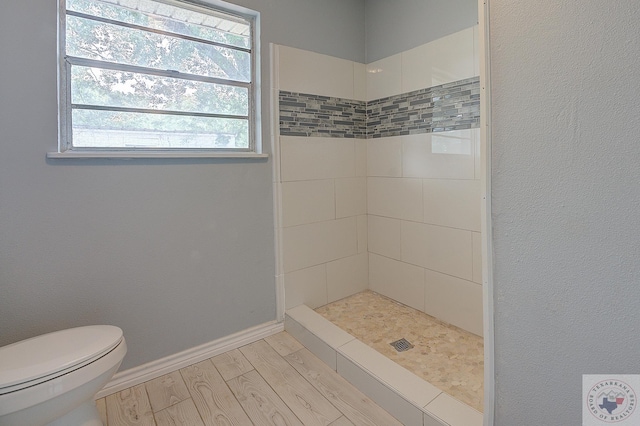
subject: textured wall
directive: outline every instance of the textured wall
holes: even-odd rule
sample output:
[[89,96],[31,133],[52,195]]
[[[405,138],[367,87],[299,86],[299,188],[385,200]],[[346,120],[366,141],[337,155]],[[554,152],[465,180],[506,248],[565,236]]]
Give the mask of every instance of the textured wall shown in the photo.
[[636,0],[610,2],[555,0],[532,2],[490,0],[493,137],[492,204],[494,225],[496,366],[496,426],[579,424],[581,416],[581,374],[586,373],[638,373],[640,307],[640,246],[638,216],[640,193],[638,87],[640,72],[640,40],[636,26],[640,20],[640,9]]
[[[0,56],[4,58],[0,83],[0,249],[0,345],[58,329],[96,323],[108,323],[123,327],[130,348],[122,368],[127,369],[274,319],[276,305],[271,161],[205,160],[114,160],[46,161],[45,154],[57,147],[56,54],[57,1],[30,0],[4,3],[0,21]],[[323,2],[283,0],[237,0],[243,5],[262,12],[264,139],[270,134],[268,117],[269,75],[268,42],[294,45],[360,61],[364,51],[364,4],[362,0],[334,0]]]
[[366,0],[366,63],[370,63],[389,56],[421,45],[477,24],[478,14],[478,0],[449,0],[445,1],[431,0]]

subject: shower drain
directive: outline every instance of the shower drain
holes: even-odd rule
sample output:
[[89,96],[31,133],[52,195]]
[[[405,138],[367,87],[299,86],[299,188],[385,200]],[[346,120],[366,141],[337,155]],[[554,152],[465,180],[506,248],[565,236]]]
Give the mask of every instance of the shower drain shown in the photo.
[[391,343],[389,344],[392,346],[397,350],[395,351],[401,352],[405,351],[414,347],[411,343],[404,338],[398,340]]

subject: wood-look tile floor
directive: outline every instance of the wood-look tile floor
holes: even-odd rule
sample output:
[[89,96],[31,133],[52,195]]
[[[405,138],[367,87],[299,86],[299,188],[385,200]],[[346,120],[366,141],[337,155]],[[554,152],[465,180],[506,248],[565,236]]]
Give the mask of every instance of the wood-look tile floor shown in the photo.
[[[365,291],[316,309],[319,314],[379,352],[450,395],[482,412],[483,402],[484,347],[482,338],[459,328],[442,322],[433,317],[371,291]],[[405,338],[413,344],[413,348],[403,352],[398,352],[389,344],[401,338]]]
[[401,425],[398,421],[323,363],[285,331],[236,349],[100,399],[96,403],[106,426],[141,425],[185,425],[189,426],[212,425],[383,425]]

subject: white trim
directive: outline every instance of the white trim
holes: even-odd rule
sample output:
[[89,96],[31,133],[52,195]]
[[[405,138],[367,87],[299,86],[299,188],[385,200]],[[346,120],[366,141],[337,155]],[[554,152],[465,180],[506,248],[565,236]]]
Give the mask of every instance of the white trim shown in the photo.
[[46,157],[50,159],[89,159],[93,158],[116,159],[151,158],[231,158],[258,159],[265,159],[269,157],[267,153],[245,152],[231,152],[209,151],[183,151],[179,150],[173,151],[145,151],[141,150],[135,151],[113,151],[109,150],[101,151],[78,151],[69,150],[61,152],[47,152]]
[[494,366],[495,354],[494,307],[492,232],[491,185],[491,98],[489,16],[489,0],[478,0],[479,24],[479,31],[480,89],[481,103],[480,101],[481,165],[482,170],[481,177],[482,199],[481,214],[482,220],[481,224],[483,272],[483,299],[484,355],[484,426],[493,426],[495,415],[495,370]]
[[270,45],[271,71],[271,83],[270,87],[271,105],[271,142],[273,157],[273,177],[272,181],[273,187],[274,231],[275,258],[276,268],[276,299],[277,319],[284,322],[285,314],[286,298],[284,281],[282,219],[282,188],[280,168],[280,145],[279,114],[279,57],[280,47],[272,43]]
[[173,371],[254,342],[284,330],[284,323],[272,321],[215,340],[210,342],[118,373],[112,379],[94,398],[97,399],[145,382]]

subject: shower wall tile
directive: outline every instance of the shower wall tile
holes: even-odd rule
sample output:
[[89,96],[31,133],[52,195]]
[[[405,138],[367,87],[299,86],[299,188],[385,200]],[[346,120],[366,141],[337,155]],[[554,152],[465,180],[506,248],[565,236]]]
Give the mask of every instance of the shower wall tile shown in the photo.
[[288,181],[338,178],[355,176],[356,162],[354,141],[336,138],[310,137],[294,137],[280,136],[281,174],[283,182]]
[[396,136],[394,137],[388,137],[377,139],[367,139],[367,168],[369,176],[394,177],[402,177],[402,137]]
[[367,72],[366,65],[361,63],[354,62],[354,95],[353,99],[363,101],[367,101],[367,92],[366,80]]
[[474,172],[475,164],[474,153],[471,148],[476,132],[472,130],[460,130],[433,134],[421,134],[404,136],[402,140],[403,170],[403,176],[408,177],[444,179],[474,179]]
[[475,25],[473,28],[473,50],[474,60],[473,58],[474,64],[474,75],[480,75],[480,59],[479,38],[479,25]]
[[423,217],[422,184],[422,179],[385,178],[381,177],[370,177],[367,181],[367,192],[368,213],[374,215],[396,218],[415,221],[422,221]]
[[358,248],[358,253],[366,253],[368,250],[368,215],[358,215],[357,218],[357,226]]
[[469,28],[441,38],[402,53],[401,65],[402,73],[402,93],[409,92],[423,88],[437,86],[477,76],[474,66],[474,28]]
[[367,214],[366,193],[366,177],[356,177],[354,178],[343,178],[335,180],[335,216],[338,218]]
[[369,214],[368,219],[368,249],[370,253],[376,253],[380,255],[399,260],[401,259],[401,221],[397,219],[388,218]]
[[328,303],[327,299],[326,284],[327,280],[326,265],[320,265],[300,270],[285,274],[284,280],[285,286],[285,308],[289,309],[302,304],[312,307],[317,307],[322,306]]
[[335,219],[335,204],[334,183],[334,179],[326,179],[322,180],[282,182],[282,208],[283,226],[286,227],[317,222]]
[[284,272],[286,273],[357,254],[357,224],[356,217],[341,219],[283,228],[283,256]]
[[480,181],[476,180],[430,179],[424,179],[423,184],[424,216],[425,223],[480,232]]
[[424,312],[437,318],[473,333],[482,336],[483,332],[482,291],[482,286],[475,283],[431,270],[425,268],[425,305]]
[[390,136],[437,132],[474,128],[479,126],[479,104],[480,90],[478,76],[437,86],[433,86],[367,102],[367,138],[374,138]]
[[356,170],[355,174],[359,177],[367,177],[367,141],[362,139],[357,139],[353,141],[355,145],[356,166]]
[[420,311],[424,311],[425,307],[424,303],[425,297],[424,269],[413,265],[371,253],[369,255],[369,288],[374,291]]
[[350,99],[324,96],[313,94],[284,91],[280,90],[279,95],[279,121],[280,135],[285,136],[330,137],[343,138],[365,138],[367,130],[366,125],[366,106],[364,101],[358,101]]
[[473,142],[475,146],[474,157],[474,178],[479,180],[482,179],[482,174],[483,172],[482,167],[481,144],[480,129],[472,129],[471,134]]
[[367,101],[384,98],[402,93],[401,53],[376,61],[366,65],[366,89]]
[[402,261],[468,280],[472,280],[472,232],[468,231],[406,221],[401,222],[401,237]]
[[327,276],[327,284],[328,304],[333,302],[363,291],[368,288],[368,255],[365,253],[340,259],[326,264]]
[[279,52],[279,88],[286,91],[307,93],[349,99],[355,99],[354,84],[354,62],[313,52],[284,46],[278,46]]
[[482,284],[482,261],[481,232],[474,232],[472,236],[473,252],[473,270],[472,279],[474,283]]

